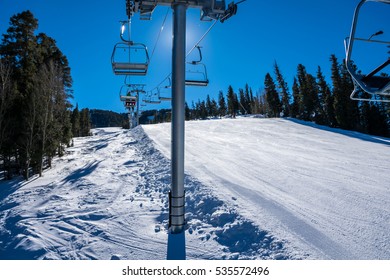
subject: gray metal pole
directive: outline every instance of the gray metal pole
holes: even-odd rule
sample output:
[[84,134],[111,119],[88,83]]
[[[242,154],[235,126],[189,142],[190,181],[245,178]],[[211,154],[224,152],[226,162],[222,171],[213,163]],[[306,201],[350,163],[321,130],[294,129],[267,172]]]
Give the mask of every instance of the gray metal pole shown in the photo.
[[134,128],[132,126],[132,116],[131,109],[129,109],[128,117],[129,121],[129,129],[130,129]]
[[184,182],[184,161],[185,139],[185,63],[186,31],[186,12],[187,6],[183,3],[173,4],[173,42],[172,65],[172,138],[171,155],[172,165],[171,163],[172,186],[170,194],[170,212],[169,223],[171,233],[179,233],[183,232],[185,224],[185,211],[184,207],[185,203]]
[[137,102],[136,100],[137,104],[137,110],[136,115],[137,113],[136,120],[136,126],[140,125],[139,124],[139,118],[140,120],[139,111],[139,105],[140,107],[139,102],[140,102],[139,95],[139,91],[137,91]]

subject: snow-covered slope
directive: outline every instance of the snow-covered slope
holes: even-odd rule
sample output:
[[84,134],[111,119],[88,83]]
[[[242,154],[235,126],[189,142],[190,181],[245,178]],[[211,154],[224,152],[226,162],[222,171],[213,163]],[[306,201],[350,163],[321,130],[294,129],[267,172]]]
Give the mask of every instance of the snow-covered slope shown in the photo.
[[[186,171],[208,187],[222,200],[236,209],[242,215],[251,220],[259,227],[285,242],[287,247],[308,253],[307,258],[358,259],[390,259],[390,140],[347,131],[335,130],[298,121],[278,119],[246,119],[191,122],[186,123]],[[147,133],[156,143],[158,148],[169,158],[170,128],[169,124],[144,127]]]
[[[234,120],[219,120],[192,122],[186,123],[186,205],[188,225],[185,233],[187,259],[390,259],[390,206],[390,163],[390,140],[356,133],[328,129],[290,120],[245,118]],[[69,149],[67,155],[55,161],[53,168],[45,172],[44,177],[27,181],[0,182],[0,259],[166,259],[168,236],[166,226],[168,215],[168,193],[170,186],[170,123],[139,127],[131,131],[112,128],[94,130],[94,136],[75,139],[75,146]]]

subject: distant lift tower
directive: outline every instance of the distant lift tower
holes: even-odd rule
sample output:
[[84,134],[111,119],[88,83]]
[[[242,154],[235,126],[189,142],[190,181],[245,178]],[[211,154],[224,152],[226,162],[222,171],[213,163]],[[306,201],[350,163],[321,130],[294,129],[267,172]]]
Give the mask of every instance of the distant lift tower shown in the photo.
[[199,8],[201,11],[200,19],[205,21],[218,20],[222,22],[236,14],[238,4],[230,3],[226,9],[225,0],[152,0],[148,1],[144,0],[126,0],[126,4],[127,13],[129,17],[136,13],[141,13],[141,19],[150,19],[152,13],[157,5],[171,6],[173,10],[173,39],[172,62],[172,128],[171,165],[172,185],[169,197],[169,228],[171,233],[177,234],[183,232],[185,228],[185,203],[184,180],[184,161],[185,139],[185,84],[186,30],[186,12],[187,8]]

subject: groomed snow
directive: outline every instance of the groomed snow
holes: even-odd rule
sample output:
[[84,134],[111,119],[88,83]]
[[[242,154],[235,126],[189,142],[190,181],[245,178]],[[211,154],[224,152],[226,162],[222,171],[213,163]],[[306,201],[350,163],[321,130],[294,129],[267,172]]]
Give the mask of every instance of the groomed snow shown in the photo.
[[[308,258],[335,259],[390,259],[390,140],[347,131],[331,129],[294,120],[241,118],[234,120],[229,119],[192,122],[186,122],[186,171],[209,187],[217,197],[234,207],[240,214],[254,222],[259,227],[287,243],[287,247],[296,249],[300,256],[303,251]],[[165,156],[170,157],[170,124],[143,127],[146,132]]]
[[[186,122],[186,206],[188,225],[185,235],[187,259],[390,259],[390,184],[390,139],[331,129],[293,120],[240,118],[234,119]],[[168,238],[166,225],[168,216],[168,193],[170,186],[170,124],[144,126],[128,131],[117,128],[94,129],[94,136],[75,139],[75,146],[68,149],[65,156],[55,160],[53,168],[45,172],[42,178],[35,177],[27,183],[18,179],[0,183],[0,259],[166,259]]]

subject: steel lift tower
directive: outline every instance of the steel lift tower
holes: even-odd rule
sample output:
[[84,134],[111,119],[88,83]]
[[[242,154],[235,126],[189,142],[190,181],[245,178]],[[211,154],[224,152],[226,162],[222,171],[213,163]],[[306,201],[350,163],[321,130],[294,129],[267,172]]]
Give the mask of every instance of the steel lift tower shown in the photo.
[[185,202],[184,179],[185,127],[185,90],[186,24],[186,12],[187,8],[197,8],[201,10],[201,14],[200,19],[205,21],[218,20],[222,22],[236,14],[237,8],[237,4],[231,3],[226,7],[225,0],[151,0],[147,1],[143,0],[126,0],[126,7],[128,18],[135,13],[140,13],[142,19],[150,19],[156,5],[171,6],[173,10],[173,39],[172,62],[172,129],[171,140],[172,144],[171,149],[171,166],[172,184],[169,199],[169,228],[171,233],[176,234],[182,233],[185,228]]

